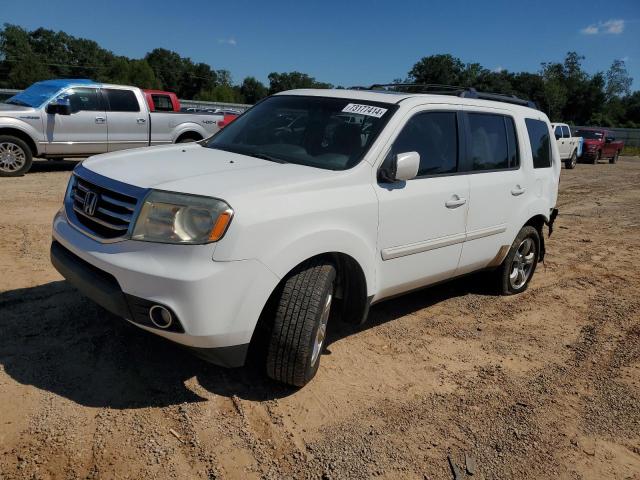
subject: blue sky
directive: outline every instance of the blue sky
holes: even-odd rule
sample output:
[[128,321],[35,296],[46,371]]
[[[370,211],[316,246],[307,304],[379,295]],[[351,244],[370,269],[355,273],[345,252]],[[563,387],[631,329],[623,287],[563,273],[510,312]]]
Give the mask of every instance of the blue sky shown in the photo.
[[634,80],[633,89],[640,89],[640,0],[576,1],[476,1],[448,0],[443,2],[387,0],[261,1],[236,0],[144,1],[109,0],[104,2],[59,0],[0,0],[0,23],[14,23],[29,29],[44,27],[92,39],[117,54],[140,57],[155,47],[163,47],[209,64],[215,69],[228,68],[236,82],[251,74],[264,82],[269,72],[298,70],[310,74],[319,80],[345,86],[382,82],[405,77],[413,64],[423,56],[439,53],[451,53],[466,62],[478,62],[490,69],[506,68],[511,71],[538,71],[542,61],[561,61],[567,51],[574,50],[585,56],[584,67],[591,73],[608,69],[614,58],[624,59]]

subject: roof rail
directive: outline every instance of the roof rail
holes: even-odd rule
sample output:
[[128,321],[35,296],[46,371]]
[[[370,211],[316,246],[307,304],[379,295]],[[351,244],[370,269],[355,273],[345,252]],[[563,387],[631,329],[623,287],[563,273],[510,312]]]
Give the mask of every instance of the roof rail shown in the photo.
[[464,98],[473,98],[489,100],[514,104],[537,109],[535,102],[520,98],[514,95],[510,95],[486,92],[481,92],[472,87],[457,86],[453,85],[437,84],[399,83],[393,83],[389,84],[374,84],[368,87],[352,87],[352,89],[361,90],[382,90],[391,92],[394,91],[403,91],[407,93],[425,93],[447,95],[452,95]]

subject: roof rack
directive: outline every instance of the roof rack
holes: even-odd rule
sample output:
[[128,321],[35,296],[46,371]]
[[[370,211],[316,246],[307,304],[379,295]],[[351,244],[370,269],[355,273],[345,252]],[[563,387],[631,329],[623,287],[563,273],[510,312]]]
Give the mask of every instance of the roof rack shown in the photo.
[[439,84],[398,83],[392,83],[390,84],[374,84],[368,87],[357,86],[351,88],[357,90],[380,90],[388,92],[423,93],[446,95],[452,95],[464,98],[472,98],[497,101],[519,105],[537,109],[535,102],[528,100],[522,99],[514,95],[509,95],[496,93],[480,92],[473,87],[469,87]]

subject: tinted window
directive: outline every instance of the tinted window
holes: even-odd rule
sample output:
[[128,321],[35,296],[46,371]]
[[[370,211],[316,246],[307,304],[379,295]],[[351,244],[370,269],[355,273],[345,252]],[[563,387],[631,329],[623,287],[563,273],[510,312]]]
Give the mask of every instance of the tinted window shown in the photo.
[[71,112],[74,113],[82,111],[94,111],[105,110],[101,107],[97,91],[98,90],[91,88],[74,88],[62,94],[59,98],[68,98],[71,108]]
[[513,118],[509,117],[504,117],[505,121],[505,126],[507,134],[508,147],[509,159],[509,168],[515,168],[519,166],[519,149],[518,145],[516,129],[515,124]]
[[420,156],[420,164],[417,176],[456,172],[457,168],[458,149],[457,140],[457,121],[455,112],[431,112],[416,115],[409,120],[394,143],[392,153],[396,154],[414,151],[418,152]]
[[137,99],[133,91],[129,90],[125,90],[105,89],[110,109],[110,111],[117,112],[138,112],[140,109]]
[[603,137],[603,132],[599,131],[589,130],[577,130],[576,132],[576,136],[582,137],[588,139],[601,140]]
[[165,95],[152,95],[155,111],[173,111],[173,106],[170,97]]
[[396,105],[384,103],[337,98],[290,95],[276,95],[262,101],[216,134],[207,143],[207,147],[228,151],[284,163],[293,163],[334,170],[348,169],[358,163],[366,153],[386,123],[396,110]]
[[551,153],[549,131],[546,123],[542,121],[531,119],[526,119],[525,121],[528,133],[533,159],[534,168],[546,168],[551,166]]
[[500,115],[473,113],[468,114],[470,138],[469,144],[470,148],[471,168],[475,171],[502,169],[509,168],[509,150],[504,116]]
[[571,134],[568,127],[566,126],[562,126],[563,137],[566,138],[570,138],[571,136]]

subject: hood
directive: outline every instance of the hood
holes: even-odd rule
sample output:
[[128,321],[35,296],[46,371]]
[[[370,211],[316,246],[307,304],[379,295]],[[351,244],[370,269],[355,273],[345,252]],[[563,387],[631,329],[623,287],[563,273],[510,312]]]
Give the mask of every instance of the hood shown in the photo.
[[22,115],[36,112],[36,109],[32,107],[3,103],[0,103],[0,116],[11,116]]
[[134,149],[95,156],[83,161],[83,167],[101,175],[135,186],[208,196],[215,196],[229,200],[248,192],[255,193],[260,190],[291,189],[294,185],[299,188],[307,188],[310,184],[326,178],[332,178],[339,172],[292,164],[282,164],[234,153],[204,147],[196,143]]

